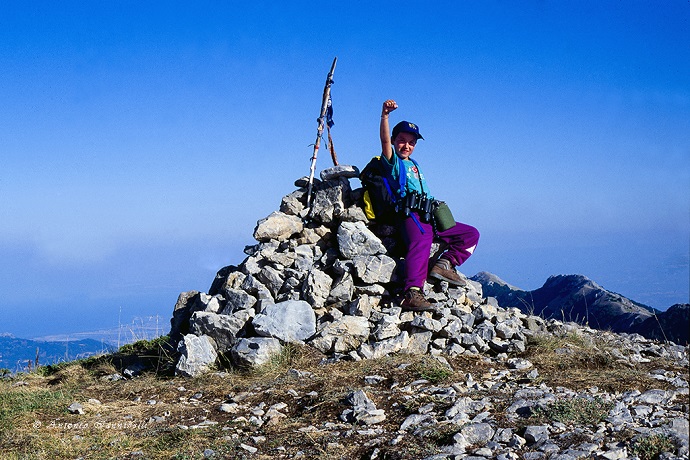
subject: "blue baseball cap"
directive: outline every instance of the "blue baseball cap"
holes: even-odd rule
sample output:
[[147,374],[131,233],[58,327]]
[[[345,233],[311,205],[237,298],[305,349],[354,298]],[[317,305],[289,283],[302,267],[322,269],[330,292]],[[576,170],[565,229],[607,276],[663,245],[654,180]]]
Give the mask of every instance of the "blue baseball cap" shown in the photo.
[[401,121],[393,127],[392,135],[392,139],[395,139],[399,133],[403,132],[410,133],[415,135],[417,139],[424,139],[420,133],[419,134],[419,129],[417,125],[413,123],[406,121]]

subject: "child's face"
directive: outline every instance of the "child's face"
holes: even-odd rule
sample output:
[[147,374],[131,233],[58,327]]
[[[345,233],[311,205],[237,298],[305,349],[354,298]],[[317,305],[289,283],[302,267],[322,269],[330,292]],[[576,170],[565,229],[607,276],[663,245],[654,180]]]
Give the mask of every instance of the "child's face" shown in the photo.
[[396,153],[400,158],[404,159],[408,159],[412,153],[415,147],[417,142],[417,138],[414,134],[402,132],[397,135],[393,141],[393,145]]

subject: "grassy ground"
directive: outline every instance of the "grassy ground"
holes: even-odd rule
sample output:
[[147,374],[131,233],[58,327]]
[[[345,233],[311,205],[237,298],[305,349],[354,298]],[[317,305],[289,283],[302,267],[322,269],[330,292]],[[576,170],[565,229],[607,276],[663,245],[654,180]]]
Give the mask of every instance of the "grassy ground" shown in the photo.
[[[379,458],[421,458],[438,451],[461,427],[442,424],[421,437],[405,436],[396,446],[389,445],[404,419],[424,404],[433,403],[438,408],[448,402],[400,390],[420,378],[440,385],[466,381],[467,372],[478,380],[504,368],[502,363],[488,361],[482,357],[461,357],[451,360],[453,371],[444,367],[431,357],[400,355],[381,359],[321,365],[322,355],[308,347],[287,347],[284,353],[269,364],[251,372],[232,371],[207,375],[193,379],[171,377],[164,372],[151,372],[130,380],[109,381],[103,378],[118,372],[116,367],[127,353],[158,355],[156,341],[126,349],[122,354],[46,368],[13,378],[0,380],[0,452],[8,459],[44,459],[85,458],[92,459],[131,458],[202,459],[207,448],[213,450],[217,458],[291,458],[302,451],[304,458],[333,458],[358,459],[371,452],[378,438],[383,437]],[[577,335],[563,338],[544,338],[533,341],[524,356],[535,364],[541,374],[538,381],[551,387],[564,386],[575,390],[596,387],[607,391],[644,390],[663,387],[664,383],[650,378],[647,373],[653,368],[668,368],[687,373],[687,369],[675,369],[671,363],[653,362],[632,367],[614,359],[603,343],[588,342]],[[343,401],[349,392],[365,387],[364,376],[381,375],[386,381],[366,388],[367,394],[386,415],[386,420],[373,428],[383,428],[384,434],[367,432],[367,428],[344,424],[337,418],[347,407]],[[239,414],[219,412],[218,407],[231,397],[250,407],[287,403],[288,407],[280,411],[288,416],[259,427],[249,422],[235,422]],[[580,424],[596,423],[606,407],[590,406],[559,406],[535,415],[543,420],[566,417],[565,421]],[[496,420],[510,426],[500,415],[502,403],[509,395],[488,391],[472,398],[491,396]],[[68,413],[67,407],[78,401],[86,412],[81,415]],[[290,368],[312,373],[310,377],[294,378]],[[243,445],[259,447],[259,452],[251,454]],[[569,414],[575,414],[586,419],[568,420]]]

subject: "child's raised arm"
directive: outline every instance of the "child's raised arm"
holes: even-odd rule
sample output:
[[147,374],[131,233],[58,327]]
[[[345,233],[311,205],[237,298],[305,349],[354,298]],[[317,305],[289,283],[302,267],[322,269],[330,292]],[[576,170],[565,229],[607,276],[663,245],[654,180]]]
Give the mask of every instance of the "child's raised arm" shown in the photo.
[[392,156],[392,145],[388,117],[390,112],[394,111],[398,107],[396,102],[393,100],[386,100],[383,104],[380,123],[380,136],[382,147],[382,153],[387,160],[390,161]]

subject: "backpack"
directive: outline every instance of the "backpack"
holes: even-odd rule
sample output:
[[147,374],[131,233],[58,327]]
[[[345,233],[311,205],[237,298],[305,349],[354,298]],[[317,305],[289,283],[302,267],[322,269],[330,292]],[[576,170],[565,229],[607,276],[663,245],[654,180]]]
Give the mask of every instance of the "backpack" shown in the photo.
[[363,197],[365,214],[369,220],[382,224],[393,225],[400,219],[399,204],[401,201],[399,191],[399,184],[396,183],[388,172],[388,168],[384,165],[381,156],[375,156],[365,167],[360,174],[360,180],[365,191]]

